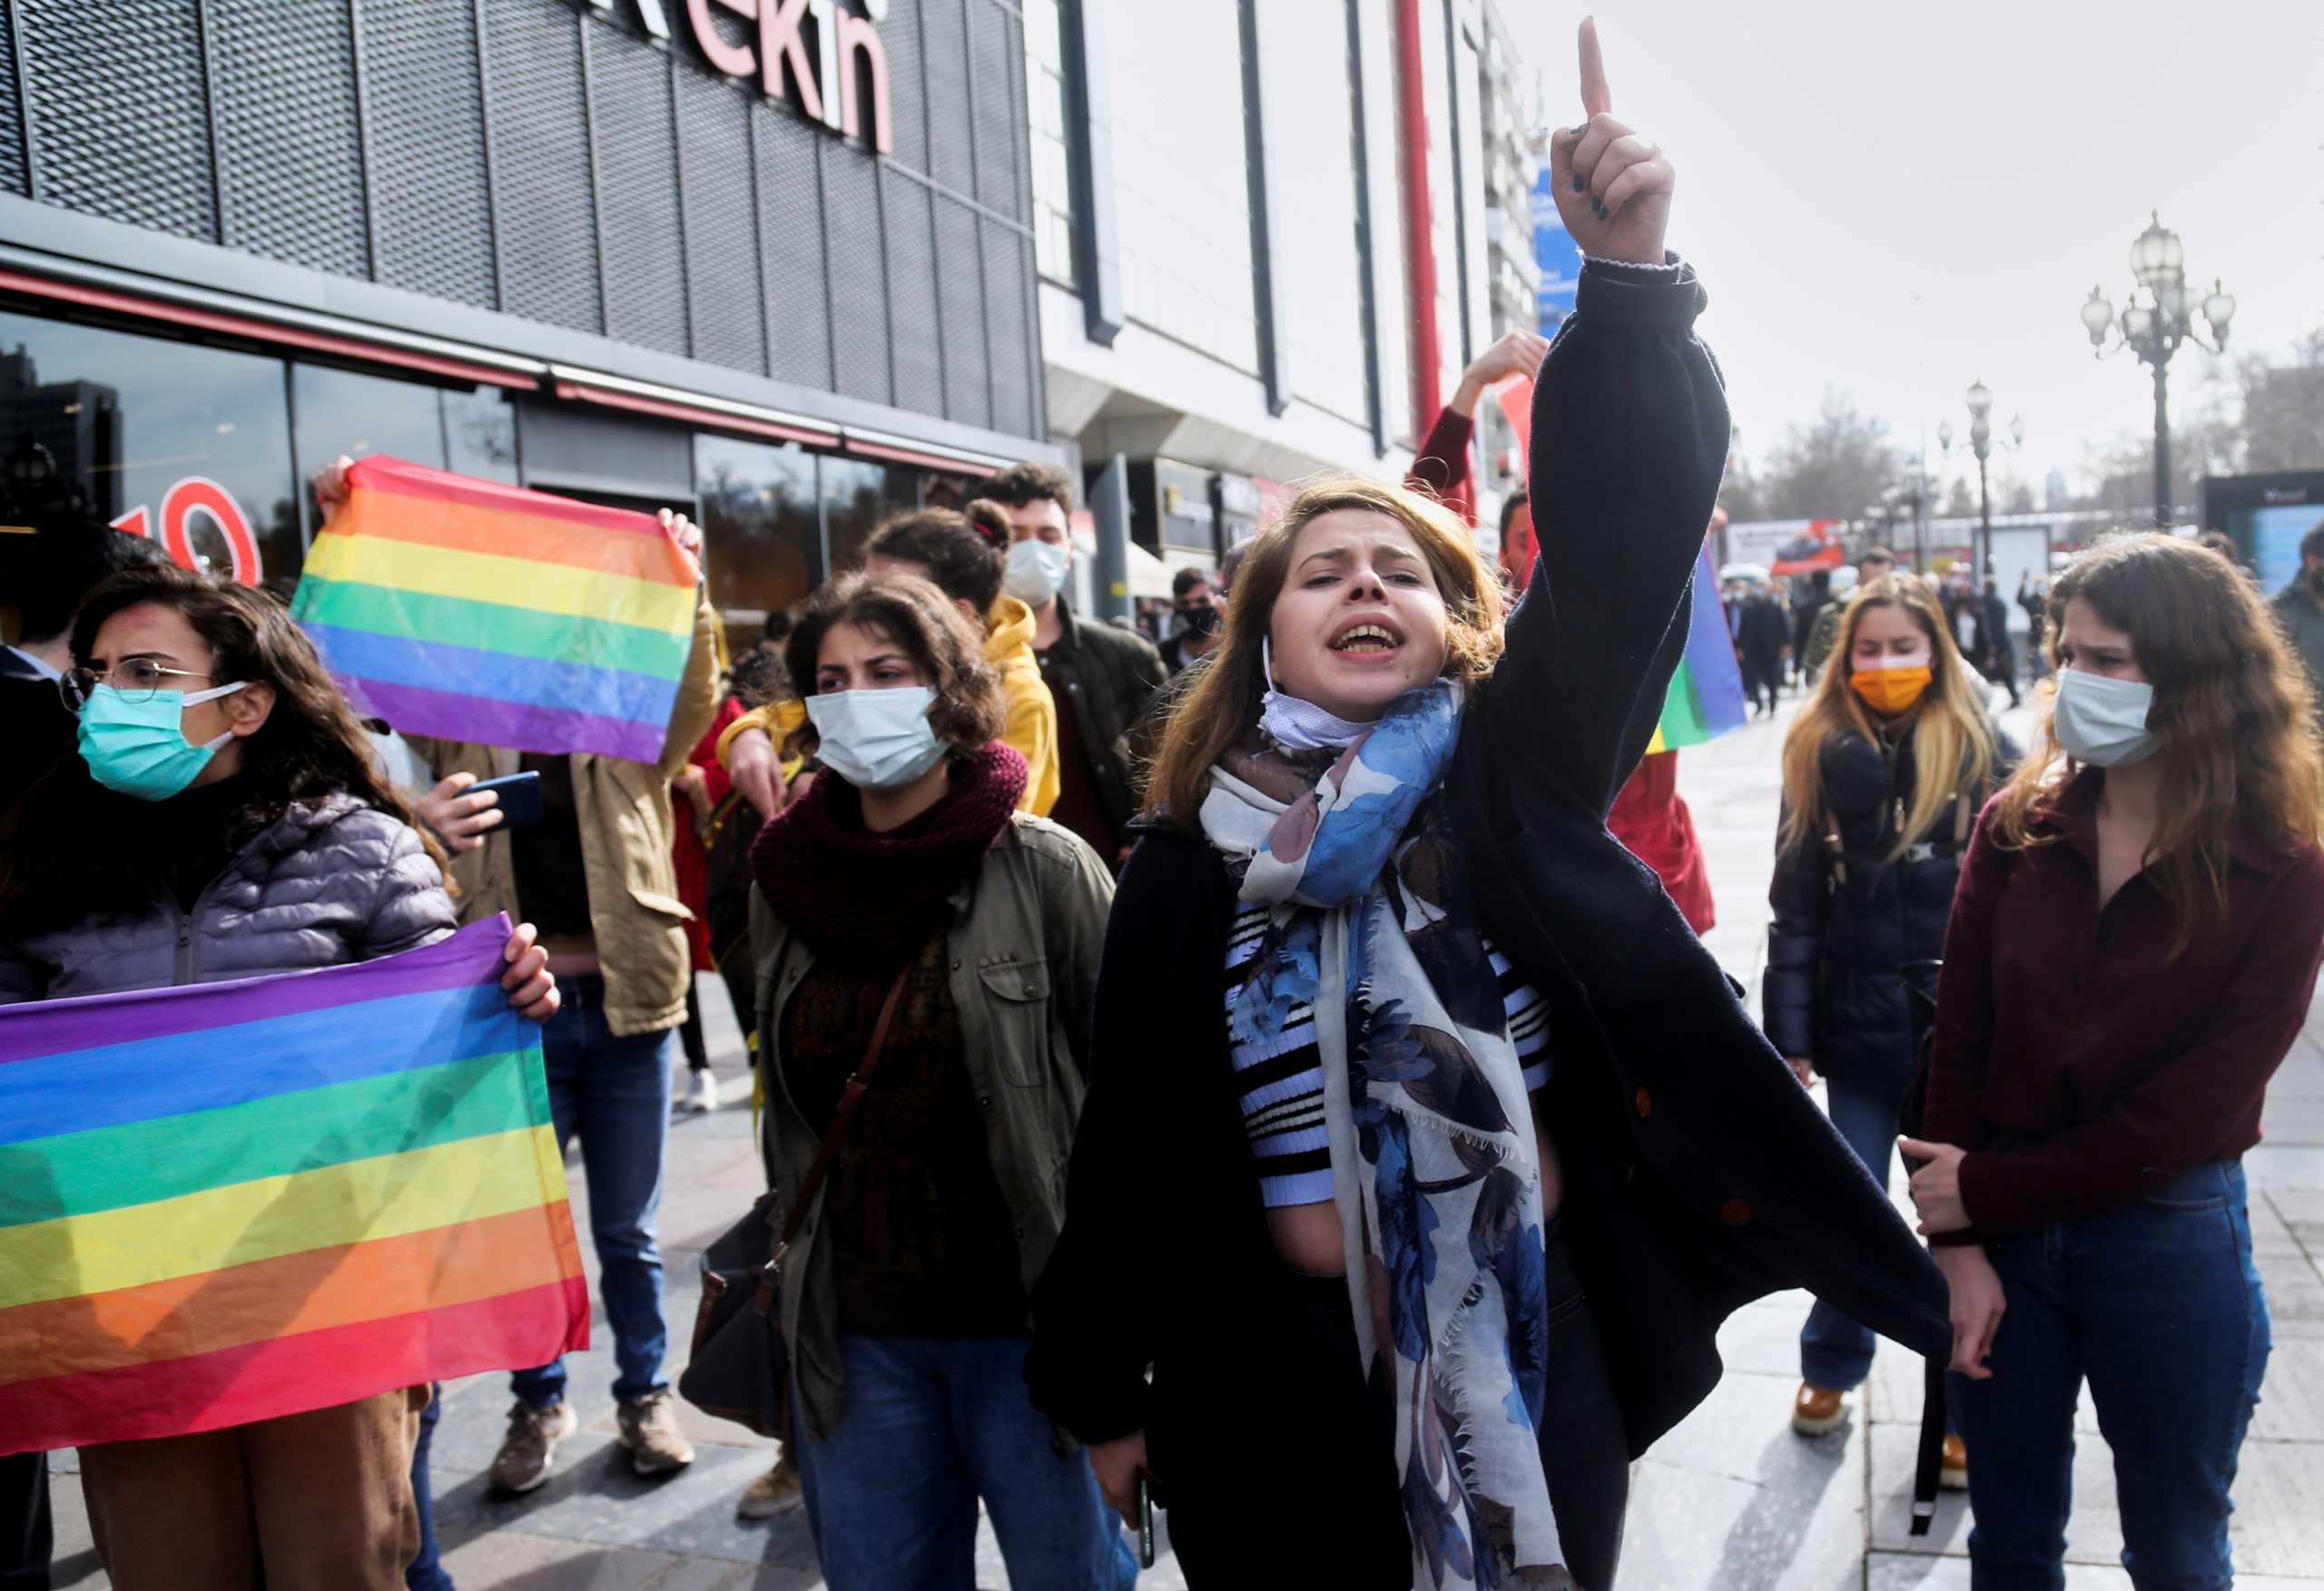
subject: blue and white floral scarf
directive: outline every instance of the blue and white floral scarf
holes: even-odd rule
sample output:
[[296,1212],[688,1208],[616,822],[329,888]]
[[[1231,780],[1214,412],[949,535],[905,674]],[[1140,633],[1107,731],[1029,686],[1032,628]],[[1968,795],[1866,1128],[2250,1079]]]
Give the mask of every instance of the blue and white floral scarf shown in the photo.
[[1387,1351],[1396,1405],[1395,1455],[1418,1586],[1440,1589],[1570,1584],[1539,1450],[1549,1331],[1538,1151],[1521,1061],[1507,1036],[1501,997],[1434,796],[1457,740],[1464,699],[1457,684],[1442,682],[1408,694],[1343,751],[1300,755],[1266,741],[1222,758],[1199,815],[1206,834],[1239,877],[1241,900],[1270,906],[1273,925],[1233,1011],[1236,1043],[1279,1035],[1294,1007],[1312,1007],[1321,1051],[1333,1183],[1342,1223],[1354,1326],[1367,1374]]

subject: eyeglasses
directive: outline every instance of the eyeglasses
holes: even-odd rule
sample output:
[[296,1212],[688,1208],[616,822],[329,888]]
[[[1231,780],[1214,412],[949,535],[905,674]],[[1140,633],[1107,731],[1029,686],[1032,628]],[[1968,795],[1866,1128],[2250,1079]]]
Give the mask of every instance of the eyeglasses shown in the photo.
[[125,702],[137,705],[150,701],[170,677],[208,681],[214,676],[167,667],[147,659],[132,659],[105,673],[84,669],[68,670],[57,682],[66,709],[77,714],[87,704],[96,685],[111,683]]

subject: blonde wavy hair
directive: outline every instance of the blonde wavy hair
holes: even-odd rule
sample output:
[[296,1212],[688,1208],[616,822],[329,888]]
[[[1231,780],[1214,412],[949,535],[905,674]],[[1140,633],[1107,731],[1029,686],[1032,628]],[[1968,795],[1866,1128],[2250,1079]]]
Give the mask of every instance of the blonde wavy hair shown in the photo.
[[[2135,661],[2155,692],[2146,725],[2158,738],[2162,783],[2152,854],[2155,882],[2178,916],[2172,957],[2183,950],[2205,921],[2224,922],[2230,838],[2239,827],[2271,844],[2313,843],[2324,829],[2324,757],[2319,756],[2312,685],[2261,596],[2236,566],[2191,541],[2148,532],[2109,537],[2083,555],[2055,582],[2048,600],[2046,642],[2053,669],[2064,666],[2059,639],[2068,604],[2083,600],[2108,626],[2130,634]],[[2055,792],[2077,770],[2045,717],[2035,746],[2004,792],[1993,820],[1996,843],[2022,850],[2059,838],[2043,823]]]
[[1145,814],[1151,820],[1195,830],[1212,765],[1257,724],[1267,686],[1262,652],[1299,533],[1323,515],[1341,510],[1374,511],[1393,519],[1413,537],[1432,573],[1447,613],[1443,674],[1474,690],[1488,679],[1502,648],[1503,598],[1500,580],[1479,555],[1465,523],[1442,504],[1409,490],[1356,476],[1334,476],[1307,484],[1275,525],[1258,536],[1236,573],[1226,611],[1225,643],[1206,661],[1169,718],[1145,785]]
[[1842,614],[1839,635],[1817,687],[1788,732],[1780,761],[1787,811],[1780,840],[1784,850],[1815,842],[1827,818],[1820,768],[1823,750],[1831,737],[1849,730],[1877,745],[1878,724],[1850,683],[1854,642],[1865,615],[1877,608],[1900,607],[1911,616],[1930,641],[1932,680],[1929,689],[1902,722],[1914,747],[1915,780],[1889,860],[1896,861],[1935,827],[1960,791],[1980,802],[1998,756],[1981,685],[1960,655],[1938,600],[1918,576],[1907,574],[1885,575],[1863,584],[1850,596]]

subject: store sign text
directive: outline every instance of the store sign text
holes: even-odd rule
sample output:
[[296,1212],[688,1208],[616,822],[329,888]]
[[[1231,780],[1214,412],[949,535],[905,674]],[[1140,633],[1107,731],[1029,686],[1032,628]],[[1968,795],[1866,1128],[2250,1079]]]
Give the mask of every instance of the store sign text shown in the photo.
[[[864,15],[849,10],[845,0],[675,0],[685,11],[695,46],[714,69],[731,77],[757,77],[763,94],[774,99],[793,98],[803,114],[846,136],[862,136],[881,154],[893,151],[888,65],[876,24],[887,14],[889,0],[861,0]],[[632,0],[647,34],[666,43],[672,31],[664,0]],[[713,5],[755,24],[756,44],[732,44],[719,28],[712,13]],[[869,82],[868,128],[860,80],[866,74]],[[589,0],[600,11],[613,11],[615,0]]]
[[231,493],[217,482],[192,476],[173,484],[162,498],[158,528],[147,506],[141,505],[111,522],[114,527],[136,535],[158,539],[174,561],[190,570],[202,570],[205,565],[192,541],[195,516],[207,517],[226,546],[230,566],[220,572],[242,584],[257,584],[264,575],[255,530]]

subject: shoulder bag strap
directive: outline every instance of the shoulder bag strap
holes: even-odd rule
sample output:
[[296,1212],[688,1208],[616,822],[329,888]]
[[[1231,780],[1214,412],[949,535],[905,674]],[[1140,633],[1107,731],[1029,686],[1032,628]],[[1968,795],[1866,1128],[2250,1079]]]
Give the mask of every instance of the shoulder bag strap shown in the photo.
[[786,1249],[797,1234],[827,1175],[832,1159],[859,1109],[871,1076],[877,1066],[913,963],[909,961],[897,974],[887,992],[864,1053],[853,1073],[848,1078],[818,1154],[803,1177],[785,1220],[772,1263],[779,1264]]

